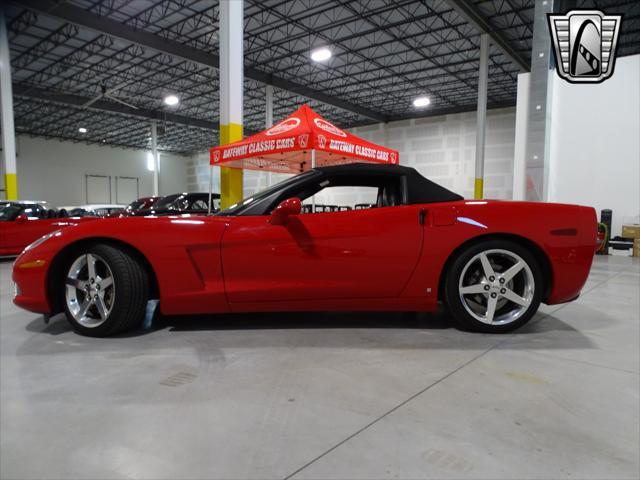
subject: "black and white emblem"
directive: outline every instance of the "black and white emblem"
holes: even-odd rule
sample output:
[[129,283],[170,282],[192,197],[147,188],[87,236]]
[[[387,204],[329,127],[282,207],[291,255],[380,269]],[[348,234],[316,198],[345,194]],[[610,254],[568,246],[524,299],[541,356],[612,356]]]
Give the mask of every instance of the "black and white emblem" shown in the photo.
[[606,15],[599,11],[593,10],[573,10],[564,15],[548,14],[548,22],[553,42],[558,74],[567,81],[574,83],[600,83],[612,75],[615,63],[615,56],[621,20],[621,15]]

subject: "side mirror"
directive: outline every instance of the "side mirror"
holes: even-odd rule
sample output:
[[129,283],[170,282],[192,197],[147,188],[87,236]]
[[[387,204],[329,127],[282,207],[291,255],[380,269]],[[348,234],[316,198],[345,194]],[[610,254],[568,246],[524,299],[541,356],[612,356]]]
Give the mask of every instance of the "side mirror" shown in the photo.
[[302,205],[300,199],[296,197],[292,197],[287,199],[283,201],[272,211],[271,216],[271,223],[276,224],[281,224],[285,223],[288,217],[292,215],[297,215],[301,213]]
[[25,214],[21,214],[17,216],[15,220],[16,223],[26,223],[28,220],[28,216]]

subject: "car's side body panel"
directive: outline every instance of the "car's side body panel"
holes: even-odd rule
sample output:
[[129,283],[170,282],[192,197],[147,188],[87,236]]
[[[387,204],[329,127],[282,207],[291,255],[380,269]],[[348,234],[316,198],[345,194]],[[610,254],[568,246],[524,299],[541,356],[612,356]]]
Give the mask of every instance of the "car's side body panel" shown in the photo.
[[548,293],[544,300],[548,304],[562,303],[578,296],[590,270],[596,243],[597,224],[595,211],[591,208],[572,205],[499,201],[462,201],[441,204],[425,205],[426,217],[423,254],[412,278],[403,293],[403,297],[421,297],[426,295],[433,301],[438,299],[440,282],[448,260],[458,248],[475,239],[495,235],[509,236],[535,245],[546,258],[540,258],[541,262],[548,261],[550,267]]
[[233,310],[241,310],[244,303],[262,302],[266,303],[342,299],[381,299],[398,297],[409,279],[420,255],[423,229],[419,221],[420,206],[409,205],[356,211],[348,211],[291,216],[283,225],[273,224],[270,216],[244,216],[233,218],[223,237],[222,256],[227,296]]
[[578,295],[587,277],[596,244],[596,222],[594,209],[568,205],[490,201],[484,202],[459,201],[353,211],[291,216],[288,226],[271,224],[268,216],[213,216],[135,217],[101,220],[65,229],[35,249],[23,253],[16,262],[13,276],[20,289],[14,303],[35,312],[52,313],[52,306],[46,294],[46,278],[54,258],[68,246],[83,241],[110,241],[128,245],[146,258],[157,279],[161,311],[166,314],[189,314],[237,311],[324,310],[432,310],[437,306],[439,283],[447,261],[464,242],[489,235],[507,235],[523,239],[538,247],[550,264],[550,289],[546,303],[566,302]]

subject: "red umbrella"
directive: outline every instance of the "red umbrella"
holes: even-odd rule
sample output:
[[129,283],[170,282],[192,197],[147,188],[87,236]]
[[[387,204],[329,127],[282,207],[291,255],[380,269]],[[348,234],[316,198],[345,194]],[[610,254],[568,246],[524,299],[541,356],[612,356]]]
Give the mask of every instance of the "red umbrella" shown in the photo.
[[307,105],[303,105],[287,118],[268,129],[237,142],[216,147],[210,149],[210,165],[284,173],[300,173],[316,166],[324,166],[358,162],[367,162],[387,164],[399,164],[399,152],[362,139],[337,127],[317,114]]

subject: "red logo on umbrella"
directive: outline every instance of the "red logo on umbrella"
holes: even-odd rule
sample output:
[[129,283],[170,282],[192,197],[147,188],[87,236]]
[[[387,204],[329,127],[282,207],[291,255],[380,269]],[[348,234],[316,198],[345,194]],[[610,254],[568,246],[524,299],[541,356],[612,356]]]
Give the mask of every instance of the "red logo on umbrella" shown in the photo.
[[318,135],[318,140],[319,148],[323,149],[325,148],[326,140],[324,136],[322,135]]
[[308,135],[306,134],[304,135],[300,135],[298,138],[298,140],[300,147],[305,148],[307,147],[308,139]]
[[220,152],[221,151],[215,151],[213,154],[214,163],[215,163],[219,162]]
[[392,152],[390,155],[391,161],[391,163],[395,164],[396,162],[396,154]]

